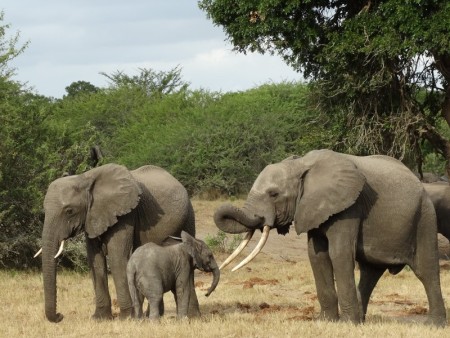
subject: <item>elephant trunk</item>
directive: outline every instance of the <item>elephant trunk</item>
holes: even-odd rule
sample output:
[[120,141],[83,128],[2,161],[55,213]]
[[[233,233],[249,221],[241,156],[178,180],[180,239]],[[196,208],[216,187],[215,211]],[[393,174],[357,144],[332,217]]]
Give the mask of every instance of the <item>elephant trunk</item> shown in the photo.
[[245,208],[239,208],[230,204],[224,204],[217,209],[214,215],[214,220],[218,228],[223,231],[227,233],[237,234],[240,233],[248,232],[249,230],[262,227],[264,218],[254,215],[249,215]]
[[49,238],[51,234],[48,234],[48,231],[44,231],[43,237],[42,260],[43,283],[44,285],[45,313],[46,316],[49,321],[57,323],[63,319],[63,315],[56,312],[57,297],[56,284],[56,261],[54,257],[57,251],[58,247],[58,243],[53,239]]
[[218,284],[220,279],[220,270],[218,266],[216,265],[212,272],[213,272],[213,281],[210,287],[205,295],[207,297],[214,291]]

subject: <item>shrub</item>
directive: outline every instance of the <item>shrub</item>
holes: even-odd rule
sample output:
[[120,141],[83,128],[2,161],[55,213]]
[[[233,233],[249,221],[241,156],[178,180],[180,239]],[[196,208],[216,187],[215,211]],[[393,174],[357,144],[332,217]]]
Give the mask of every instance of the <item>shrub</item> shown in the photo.
[[[205,242],[211,250],[215,253],[230,253],[234,251],[242,240],[242,236],[240,234],[231,236],[220,230],[216,233],[216,236],[212,236],[208,234],[205,238]],[[230,240],[231,237],[231,242]]]

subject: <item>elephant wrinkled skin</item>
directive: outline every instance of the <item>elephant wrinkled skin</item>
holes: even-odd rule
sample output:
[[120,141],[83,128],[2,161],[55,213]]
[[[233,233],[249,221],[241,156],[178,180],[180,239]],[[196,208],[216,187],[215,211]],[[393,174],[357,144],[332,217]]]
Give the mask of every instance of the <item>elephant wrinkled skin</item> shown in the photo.
[[195,227],[194,212],[186,189],[172,176],[164,170],[155,166],[144,166],[130,172],[126,167],[115,164],[107,164],[88,171],[80,175],[66,176],[53,181],[49,186],[44,201],[45,217],[42,238],[42,263],[46,316],[50,322],[59,322],[64,317],[56,309],[56,269],[55,254],[63,241],[84,231],[86,237],[87,255],[94,285],[96,308],[93,317],[100,319],[112,319],[111,300],[108,288],[106,255],[108,257],[108,264],[116,287],[117,299],[120,309],[120,317],[131,316],[132,306],[126,275],[126,268],[129,257],[134,249],[147,242],[153,242],[160,244],[170,235],[179,236],[183,229],[195,237]]
[[[297,234],[306,232],[308,236],[308,253],[315,280],[318,298],[321,308],[320,318],[331,320],[347,320],[357,323],[364,321],[370,296],[379,279],[386,270],[397,274],[405,265],[409,265],[424,286],[429,302],[428,322],[440,326],[446,325],[446,311],[441,292],[438,258],[436,217],[433,205],[418,178],[402,163],[390,157],[380,155],[361,157],[338,153],[328,150],[315,150],[302,157],[293,156],[279,163],[268,165],[255,180],[242,209],[226,203],[217,209],[214,216],[215,223],[223,232],[252,234],[257,229],[264,229],[264,233],[269,233],[269,229],[276,228],[279,233],[286,234],[293,223]],[[356,260],[360,268],[360,281],[356,288],[354,272]]]
[[157,319],[164,314],[163,293],[171,291],[175,298],[178,318],[200,316],[199,305],[195,290],[194,279],[194,270],[198,269],[205,272],[213,272],[213,282],[206,295],[207,296],[215,290],[220,278],[220,271],[211,251],[203,241],[194,238],[183,231],[181,235],[182,243],[163,247],[153,243],[148,243],[138,248],[132,255],[127,266],[128,283],[134,309],[134,317],[141,318],[143,314],[142,305],[145,297],[149,304],[149,319]]

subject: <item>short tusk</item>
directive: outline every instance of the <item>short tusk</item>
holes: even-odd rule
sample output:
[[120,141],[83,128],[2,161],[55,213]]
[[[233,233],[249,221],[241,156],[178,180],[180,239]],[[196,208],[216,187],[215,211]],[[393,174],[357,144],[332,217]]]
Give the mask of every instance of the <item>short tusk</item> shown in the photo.
[[62,240],[58,251],[54,257],[55,259],[62,253],[64,246],[64,240]]
[[245,265],[255,258],[262,249],[264,246],[268,238],[271,229],[269,225],[265,225],[263,229],[263,232],[260,240],[257,245],[254,249],[250,254],[250,255],[246,257],[243,261],[233,268],[232,271],[236,271],[237,270]]
[[220,270],[226,266],[239,255],[242,251],[247,245],[251,239],[253,235],[255,230],[251,230],[247,232],[246,235],[240,244],[230,256],[223,262],[219,268],[219,270]]
[[36,251],[36,254],[32,257],[34,258],[38,257],[42,252],[42,248],[41,247],[37,253]]

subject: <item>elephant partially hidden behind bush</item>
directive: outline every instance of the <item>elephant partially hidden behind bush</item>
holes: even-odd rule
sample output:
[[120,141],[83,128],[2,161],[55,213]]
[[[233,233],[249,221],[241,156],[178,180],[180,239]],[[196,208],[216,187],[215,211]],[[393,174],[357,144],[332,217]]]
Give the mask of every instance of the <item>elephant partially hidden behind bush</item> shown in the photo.
[[183,185],[167,172],[157,166],[144,166],[130,172],[126,167],[115,164],[107,164],[78,175],[68,176],[57,179],[50,184],[44,200],[45,217],[42,238],[42,263],[45,303],[45,314],[49,321],[58,322],[64,317],[56,309],[56,266],[55,257],[59,255],[65,240],[83,231],[86,236],[87,256],[94,284],[96,308],[93,318],[112,318],[111,299],[108,288],[106,256],[116,288],[118,303],[120,307],[120,317],[126,317],[132,314],[132,304],[127,284],[126,269],[127,263],[133,249],[147,242],[161,243],[170,236],[180,236],[182,230],[195,237],[195,223],[194,212],[187,192]]
[[[429,303],[428,322],[440,326],[446,326],[446,312],[441,291],[438,260],[436,215],[431,201],[418,178],[401,162],[386,156],[372,156],[360,157],[337,153],[329,150],[311,151],[302,157],[292,157],[281,162],[269,165],[261,172],[255,181],[242,209],[227,203],[216,210],[214,220],[220,229],[228,233],[247,233],[246,243],[257,228],[263,230],[260,244],[237,268],[251,260],[261,249],[267,239],[270,230],[274,228],[281,234],[286,234],[293,223],[297,234],[306,232],[308,236],[308,253],[315,280],[318,298],[321,308],[320,318],[331,320],[347,320],[358,323],[364,320],[370,296],[379,279],[386,270],[396,274],[406,265],[410,266],[425,288]],[[354,272],[356,260],[360,266],[360,282],[356,288]],[[240,246],[225,263],[234,258],[244,247]]]

